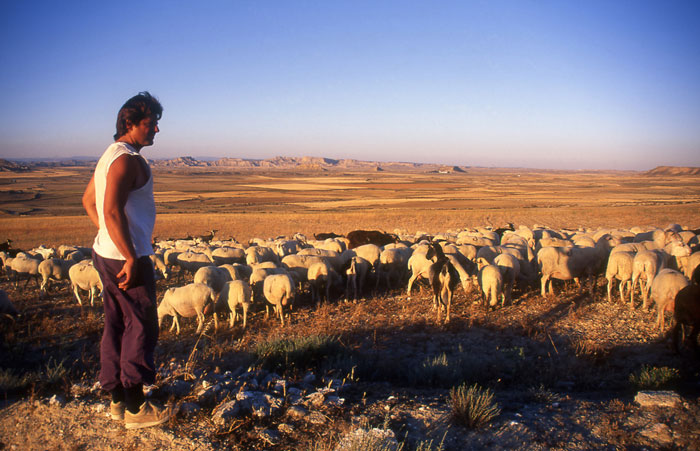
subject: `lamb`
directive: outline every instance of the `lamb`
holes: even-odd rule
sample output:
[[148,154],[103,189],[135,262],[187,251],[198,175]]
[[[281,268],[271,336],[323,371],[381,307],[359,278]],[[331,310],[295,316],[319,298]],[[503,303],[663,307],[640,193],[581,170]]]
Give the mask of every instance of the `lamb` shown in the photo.
[[355,256],[350,259],[348,267],[346,271],[347,279],[346,285],[345,302],[347,302],[350,298],[350,294],[351,292],[353,301],[357,299],[359,294],[360,296],[363,291],[364,283],[366,276],[370,269],[371,265],[363,257]]
[[[173,316],[173,323],[170,329],[171,332],[175,327],[179,336],[180,330],[178,315],[185,317],[197,317],[198,323],[196,333],[200,333],[204,324],[204,314],[211,309],[213,310],[216,300],[216,295],[213,289],[206,285],[199,283],[192,283],[181,287],[170,288],[166,291],[162,300],[157,309],[158,320],[159,328],[164,317],[168,315]],[[218,319],[216,314],[214,314],[215,331],[218,329]]]
[[98,272],[93,265],[92,260],[84,260],[70,267],[69,272],[69,278],[71,283],[71,287],[78,301],[79,305],[83,305],[79,294],[79,290],[90,291],[90,305],[94,306],[94,299],[98,289],[101,296],[103,286]]
[[225,283],[217,302],[216,312],[220,312],[228,309],[230,313],[229,322],[229,327],[233,329],[236,320],[238,316],[236,308],[240,305],[243,311],[243,329],[247,328],[246,327],[248,311],[253,300],[252,295],[252,290],[249,284],[243,280],[234,280]]
[[613,281],[616,277],[620,282],[619,289],[621,302],[624,302],[624,287],[626,286],[630,292],[630,303],[632,303],[633,295],[631,286],[632,282],[633,270],[635,256],[633,254],[626,252],[618,252],[609,256],[606,272],[607,286],[607,295],[608,303],[612,303],[611,290]]
[[675,297],[680,290],[690,284],[687,278],[682,274],[674,270],[666,268],[661,270],[656,276],[652,282],[651,293],[651,299],[655,302],[657,310],[657,328],[659,331],[663,330],[664,324],[664,315],[665,311],[673,312]]
[[42,278],[40,289],[41,296],[47,295],[50,280],[69,280],[69,269],[78,262],[71,260],[64,260],[57,258],[50,258],[41,262],[38,267],[38,271]]
[[5,291],[0,289],[0,315],[7,316],[11,318],[18,315],[18,312],[6,293]]
[[232,280],[229,271],[225,268],[220,268],[216,266],[206,266],[197,270],[194,276],[193,283],[201,283],[206,285],[213,289],[216,294],[220,293],[226,283],[227,282]]
[[[282,327],[284,327],[284,316],[283,307],[289,304],[290,308],[295,295],[294,282],[292,278],[289,274],[277,274],[266,277],[263,283],[263,294],[266,299],[273,307],[280,319]],[[269,305],[266,305],[266,318],[269,317]]]

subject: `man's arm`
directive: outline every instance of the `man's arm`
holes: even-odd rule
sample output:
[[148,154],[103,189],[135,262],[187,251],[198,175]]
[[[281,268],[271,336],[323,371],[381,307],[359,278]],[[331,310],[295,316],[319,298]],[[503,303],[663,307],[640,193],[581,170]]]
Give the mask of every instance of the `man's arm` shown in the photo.
[[83,205],[89,217],[95,226],[99,229],[99,220],[96,205],[96,198],[94,176],[89,180],[90,181],[84,193],[82,200]]
[[134,157],[127,155],[122,155],[111,164],[107,176],[104,204],[104,212],[106,228],[112,241],[120,252],[126,259],[125,263],[117,277],[125,276],[125,280],[119,284],[119,288],[125,290],[133,286],[135,281],[136,253],[130,236],[127,218],[125,212],[125,207],[128,196],[133,188],[138,172],[142,170],[138,162]]

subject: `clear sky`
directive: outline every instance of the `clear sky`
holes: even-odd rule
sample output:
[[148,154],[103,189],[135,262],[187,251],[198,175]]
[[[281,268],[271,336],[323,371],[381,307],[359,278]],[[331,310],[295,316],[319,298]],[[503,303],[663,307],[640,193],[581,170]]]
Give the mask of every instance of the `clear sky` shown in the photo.
[[131,96],[146,89],[160,99],[165,109],[155,146],[143,150],[148,158],[191,156],[262,158],[278,156],[315,156],[381,161],[411,161],[460,165],[582,169],[649,169],[659,165],[700,166],[700,1],[589,0],[485,1],[232,1],[3,1],[0,17],[0,158],[99,156],[112,140],[118,108]]

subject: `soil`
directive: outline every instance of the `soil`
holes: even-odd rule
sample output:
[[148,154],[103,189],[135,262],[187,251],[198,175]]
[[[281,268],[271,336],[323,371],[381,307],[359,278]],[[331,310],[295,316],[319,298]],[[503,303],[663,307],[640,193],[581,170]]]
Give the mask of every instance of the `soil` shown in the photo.
[[[670,348],[668,339],[655,331],[655,312],[632,309],[618,300],[608,305],[604,286],[597,286],[592,297],[570,284],[557,284],[557,296],[542,297],[534,286],[515,290],[513,304],[487,312],[474,293],[456,292],[450,323],[437,322],[427,289],[408,298],[403,290],[382,291],[357,303],[334,302],[315,309],[303,295],[284,329],[272,316],[266,319],[262,309],[252,312],[247,330],[225,327],[196,336],[194,321],[185,319],[180,337],[163,327],[156,358],[162,365],[151,397],[158,402],[180,404],[194,400],[193,393],[173,397],[161,389],[169,383],[164,369],[173,365],[194,365],[199,371],[222,372],[250,364],[250,351],[260,343],[278,338],[311,335],[336,335],[348,349],[375,365],[374,373],[340,374],[338,368],[311,368],[322,379],[321,371],[348,380],[341,406],[319,408],[323,420],[295,419],[284,413],[268,419],[242,418],[222,426],[211,422],[211,405],[193,414],[180,413],[164,426],[130,432],[107,416],[108,399],[104,393],[89,388],[96,382],[101,321],[101,305],[79,307],[66,286],[58,287],[47,299],[40,299],[34,286],[16,289],[6,282],[0,283],[22,314],[17,320],[1,319],[3,368],[27,372],[62,362],[67,370],[58,383],[34,382],[30,387],[8,392],[0,408],[0,449],[80,450],[84,449],[139,450],[275,449],[332,450],[344,434],[360,426],[391,429],[408,450],[432,442],[432,449],[628,449],[700,449],[700,362],[687,349],[676,355]],[[444,354],[450,363],[442,369],[448,373],[456,360],[461,362],[460,378],[492,389],[501,412],[494,420],[474,431],[452,421],[449,392],[456,383],[444,373],[420,369]],[[680,395],[681,402],[673,407],[640,406],[634,399],[641,389],[669,389]],[[638,374],[643,366],[674,369],[676,377],[659,387],[644,387],[632,382],[629,375]],[[309,369],[282,374],[295,384]],[[264,430],[280,430],[280,440],[268,441]],[[174,282],[159,281],[159,294]]]

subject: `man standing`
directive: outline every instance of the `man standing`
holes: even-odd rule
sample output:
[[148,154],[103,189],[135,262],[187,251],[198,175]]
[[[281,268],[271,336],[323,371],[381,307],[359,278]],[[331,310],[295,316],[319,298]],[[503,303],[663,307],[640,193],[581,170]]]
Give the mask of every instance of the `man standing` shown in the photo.
[[149,256],[153,253],[151,242],[156,213],[153,192],[153,178],[147,161],[140,153],[142,148],[153,144],[162,110],[160,103],[146,91],[127,100],[118,113],[115,142],[108,147],[98,162],[94,174],[83,196],[83,204],[91,220],[99,229],[93,245],[93,260],[103,282],[105,326],[100,348],[100,382],[103,388],[112,394],[111,415],[114,420],[124,419],[127,429],[155,426],[169,420],[170,412],[146,401],[143,392],[143,384],[153,384],[155,380],[154,351],[158,336],[158,327],[154,270]]

